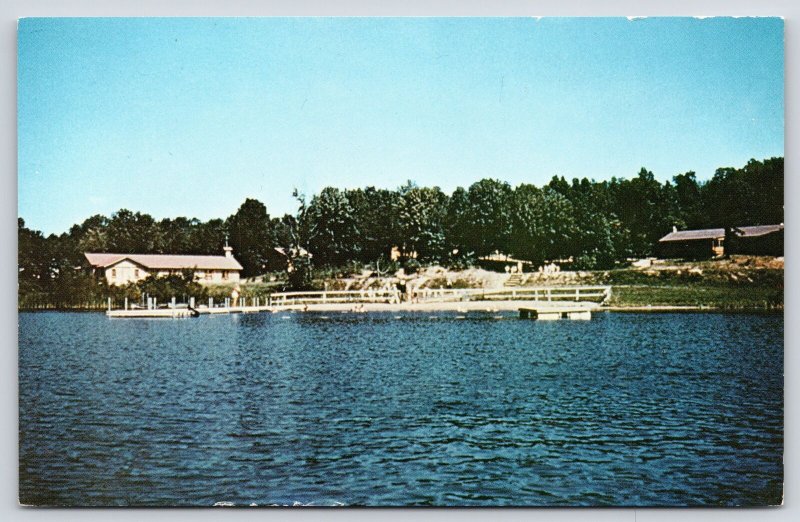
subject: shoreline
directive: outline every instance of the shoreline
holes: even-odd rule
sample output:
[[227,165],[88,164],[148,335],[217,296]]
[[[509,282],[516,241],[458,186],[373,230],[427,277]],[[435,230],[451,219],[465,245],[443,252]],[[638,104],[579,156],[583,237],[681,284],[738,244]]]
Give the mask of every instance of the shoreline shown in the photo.
[[[426,303],[343,303],[296,305],[281,307],[258,307],[216,308],[210,311],[206,309],[199,309],[201,315],[211,315],[249,313],[263,313],[300,312],[304,313],[333,312],[347,313],[392,312],[516,312],[525,307],[561,309],[566,308],[596,312],[629,313],[666,313],[670,312],[697,313],[768,313],[775,314],[784,312],[784,307],[770,308],[729,308],[698,305],[667,305],[603,306],[596,303],[559,301],[546,302],[536,301],[499,301],[490,301],[440,302]],[[18,313],[72,312],[77,313],[107,313],[105,309],[92,310],[63,308],[27,309],[17,309]],[[165,318],[172,317],[172,309],[159,309]]]

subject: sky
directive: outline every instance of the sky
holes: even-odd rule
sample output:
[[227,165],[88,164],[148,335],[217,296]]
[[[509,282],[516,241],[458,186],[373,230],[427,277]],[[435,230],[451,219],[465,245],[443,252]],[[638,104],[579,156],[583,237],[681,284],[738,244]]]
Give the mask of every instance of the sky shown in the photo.
[[742,167],[748,160],[784,155],[784,75],[783,20],[772,18],[220,18],[21,19],[18,28],[18,210],[29,228],[57,234],[95,214],[110,215],[123,207],[157,217],[227,218],[249,197],[263,201],[272,217],[295,212],[294,187],[310,197],[326,186],[396,188],[409,180],[449,192],[484,178],[543,185],[555,175],[599,180],[635,176],[643,166],[663,181],[690,170],[701,180],[709,179],[718,167]]

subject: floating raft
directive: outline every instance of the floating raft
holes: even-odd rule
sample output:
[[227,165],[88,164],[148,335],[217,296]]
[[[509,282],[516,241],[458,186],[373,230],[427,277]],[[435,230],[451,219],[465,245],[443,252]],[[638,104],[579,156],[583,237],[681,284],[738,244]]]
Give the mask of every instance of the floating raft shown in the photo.
[[561,307],[549,306],[543,306],[539,307],[523,307],[519,308],[520,319],[528,319],[543,320],[547,321],[563,319],[578,320],[590,320],[592,308],[583,306],[565,306]]
[[196,317],[198,313],[186,308],[177,308],[175,309],[139,309],[117,310],[112,310],[106,311],[106,316],[114,318],[181,318]]
[[181,318],[198,317],[199,315],[212,314],[253,313],[258,312],[269,311],[269,307],[259,306],[239,306],[237,307],[217,307],[213,308],[201,307],[196,309],[183,307],[177,308],[170,308],[148,309],[143,308],[112,310],[106,311],[107,316],[113,318]]

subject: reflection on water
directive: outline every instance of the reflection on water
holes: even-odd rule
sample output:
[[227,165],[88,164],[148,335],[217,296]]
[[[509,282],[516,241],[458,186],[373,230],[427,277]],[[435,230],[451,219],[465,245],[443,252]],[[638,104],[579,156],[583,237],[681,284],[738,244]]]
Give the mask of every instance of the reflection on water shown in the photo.
[[704,314],[598,314],[589,322],[541,322],[518,320],[510,314],[394,314],[259,314],[176,320],[110,320],[100,314],[20,313],[20,502],[68,505],[211,505],[221,501],[235,504],[392,505],[753,505],[782,501],[783,391],[783,316]]

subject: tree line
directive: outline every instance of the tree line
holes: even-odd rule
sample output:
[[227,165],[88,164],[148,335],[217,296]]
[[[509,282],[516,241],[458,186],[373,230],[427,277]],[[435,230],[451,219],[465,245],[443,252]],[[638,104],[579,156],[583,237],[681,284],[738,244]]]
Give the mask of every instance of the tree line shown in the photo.
[[[783,223],[783,158],[772,158],[761,161],[751,160],[742,168],[719,168],[708,182],[699,182],[694,172],[680,174],[662,183],[643,167],[634,178],[597,181],[587,178],[567,180],[557,176],[541,187],[525,183],[514,187],[497,179],[483,179],[447,194],[438,187],[423,187],[410,182],[394,190],[371,187],[353,189],[325,188],[308,200],[295,192],[299,208],[297,214],[271,218],[264,203],[249,198],[228,219],[201,220],[183,217],[156,220],[150,215],[123,209],[110,216],[94,215],[62,234],[45,236],[26,227],[23,218],[18,219],[20,301],[42,299],[61,307],[79,300],[95,299],[110,292],[85,269],[84,252],[196,254],[220,254],[227,239],[243,267],[243,278],[286,269],[287,259],[274,249],[282,248],[292,266],[295,286],[307,284],[312,262],[315,267],[341,267],[352,263],[369,264],[387,262],[393,246],[422,263],[438,263],[450,266],[470,266],[481,257],[497,251],[540,264],[547,261],[571,259],[574,269],[609,269],[629,258],[651,255],[659,238],[672,230]],[[300,255],[304,249],[314,254],[311,260]]]

